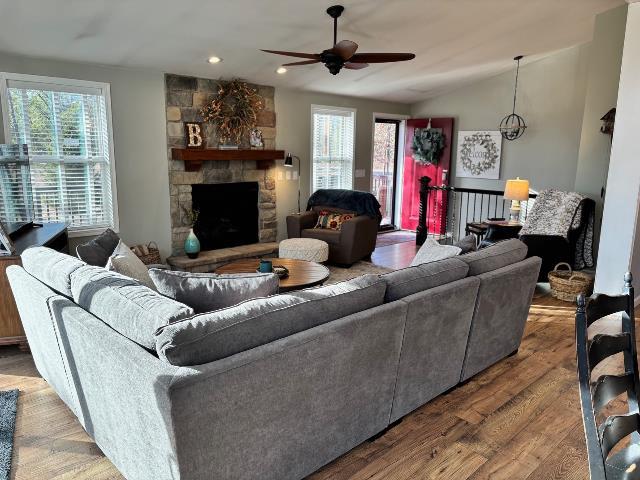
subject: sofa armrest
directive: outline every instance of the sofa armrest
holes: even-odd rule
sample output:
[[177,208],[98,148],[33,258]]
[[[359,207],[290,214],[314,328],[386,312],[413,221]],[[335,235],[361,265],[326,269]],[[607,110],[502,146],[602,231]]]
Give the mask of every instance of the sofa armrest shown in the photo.
[[317,213],[313,211],[304,212],[287,216],[287,228],[288,238],[300,238],[302,230],[314,227],[317,221]]
[[375,248],[378,231],[378,221],[365,215],[357,216],[343,223],[341,227],[341,235],[340,242],[341,246],[349,251],[351,258],[358,259],[369,256]]

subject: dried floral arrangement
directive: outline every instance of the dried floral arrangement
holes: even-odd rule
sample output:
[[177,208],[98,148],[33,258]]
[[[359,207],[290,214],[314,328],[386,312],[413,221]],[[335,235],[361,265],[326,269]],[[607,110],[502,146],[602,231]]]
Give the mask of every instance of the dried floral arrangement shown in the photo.
[[200,112],[204,120],[215,125],[220,142],[225,143],[232,141],[239,145],[244,136],[255,127],[258,113],[264,106],[261,98],[256,90],[240,79],[233,79],[229,81],[221,81],[215,98],[207,105],[202,108]]

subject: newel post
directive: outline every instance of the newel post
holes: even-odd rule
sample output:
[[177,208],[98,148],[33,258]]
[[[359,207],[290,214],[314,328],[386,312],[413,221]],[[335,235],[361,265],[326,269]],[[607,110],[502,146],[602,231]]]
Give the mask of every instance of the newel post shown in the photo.
[[422,245],[425,241],[428,235],[427,220],[427,212],[429,189],[428,189],[431,178],[424,176],[419,179],[420,183],[419,200],[420,198],[419,215],[418,224],[416,232],[416,245]]

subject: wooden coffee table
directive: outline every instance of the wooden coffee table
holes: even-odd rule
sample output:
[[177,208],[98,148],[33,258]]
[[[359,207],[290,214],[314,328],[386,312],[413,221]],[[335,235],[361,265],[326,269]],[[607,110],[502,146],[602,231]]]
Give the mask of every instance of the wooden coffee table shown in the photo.
[[[326,281],[330,274],[329,269],[323,265],[313,262],[303,260],[280,258],[270,258],[274,265],[278,265],[286,267],[289,271],[289,276],[280,280],[280,291],[285,292],[320,285]],[[232,262],[216,269],[215,273],[222,274],[245,273],[255,273],[259,265],[260,259],[244,259]]]

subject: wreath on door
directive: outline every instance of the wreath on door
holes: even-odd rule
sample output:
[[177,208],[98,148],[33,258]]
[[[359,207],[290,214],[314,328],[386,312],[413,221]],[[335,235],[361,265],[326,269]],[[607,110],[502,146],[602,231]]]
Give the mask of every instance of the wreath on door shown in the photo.
[[445,136],[440,129],[428,128],[416,128],[413,136],[412,147],[413,157],[416,162],[422,165],[437,165],[445,145]]

